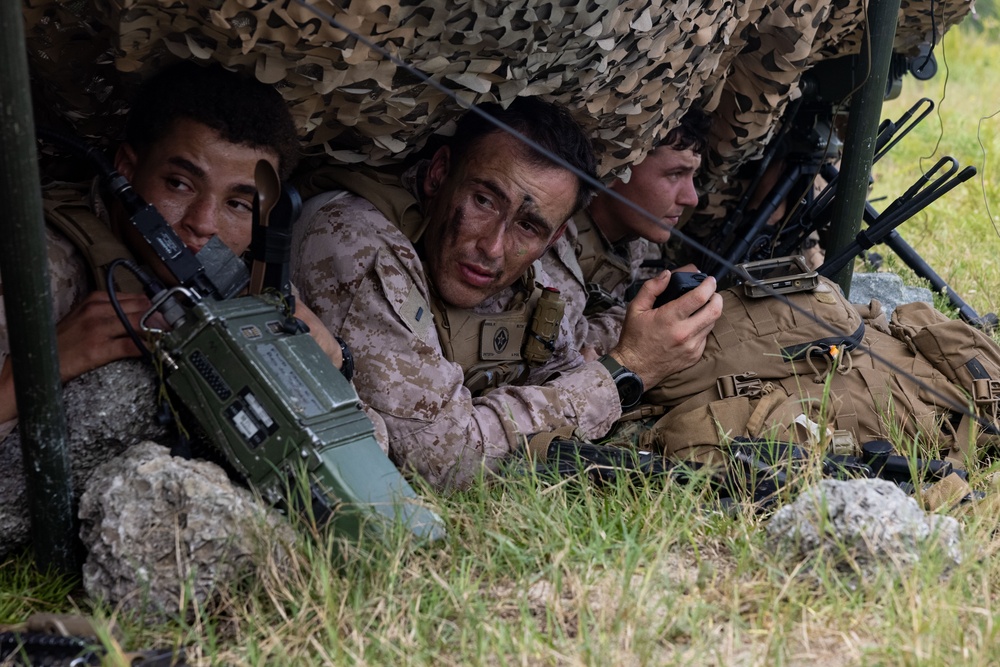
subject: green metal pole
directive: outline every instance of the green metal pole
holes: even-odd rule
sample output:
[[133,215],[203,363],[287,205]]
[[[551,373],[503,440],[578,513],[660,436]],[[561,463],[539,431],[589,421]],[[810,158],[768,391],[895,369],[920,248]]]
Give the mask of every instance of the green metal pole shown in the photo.
[[[864,209],[867,198],[876,137],[887,83],[900,0],[871,0],[868,4],[868,39],[863,42],[860,60],[861,64],[870,63],[870,70],[867,78],[851,101],[842,162],[837,189],[837,195],[832,204],[832,227],[826,255],[833,257],[853,242],[861,228]],[[848,296],[853,275],[853,261],[832,277]]]
[[21,2],[0,2],[0,82],[0,239],[0,265],[19,420],[35,556],[40,569],[54,568],[70,575],[79,575],[80,557],[74,519],[65,415],[63,408],[41,197]]

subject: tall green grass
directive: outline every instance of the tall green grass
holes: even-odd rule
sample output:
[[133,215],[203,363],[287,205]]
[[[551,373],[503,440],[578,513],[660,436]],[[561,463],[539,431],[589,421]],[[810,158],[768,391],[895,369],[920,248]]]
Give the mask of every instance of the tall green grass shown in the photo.
[[[918,99],[929,98],[936,108],[884,158],[875,164],[873,198],[885,198],[874,205],[883,209],[941,157],[952,156],[963,166],[972,165],[979,171],[974,178],[949,193],[905,223],[897,230],[927,261],[979,313],[1000,311],[1000,93],[993,83],[1000,72],[1000,19],[986,14],[974,27],[972,20],[949,32],[935,51],[939,73],[929,81],[919,81],[907,75],[900,97],[883,105],[883,118],[896,119]],[[890,266],[905,271],[897,261]],[[884,248],[878,250],[888,256],[892,253]]]
[[[952,571],[931,545],[914,569],[901,569],[888,562],[862,579],[844,574],[822,560],[805,564],[781,555],[767,540],[758,516],[720,512],[703,486],[621,481],[603,489],[574,479],[555,484],[529,474],[434,501],[447,524],[448,536],[443,543],[410,549],[401,541],[358,545],[343,562],[325,536],[304,534],[290,562],[267,561],[244,584],[193,615],[155,624],[119,616],[120,645],[128,647],[186,645],[189,661],[201,665],[613,665],[929,664],[988,665],[1000,660],[994,602],[997,578],[992,517],[970,520],[964,562]],[[112,610],[97,610],[107,624]]]

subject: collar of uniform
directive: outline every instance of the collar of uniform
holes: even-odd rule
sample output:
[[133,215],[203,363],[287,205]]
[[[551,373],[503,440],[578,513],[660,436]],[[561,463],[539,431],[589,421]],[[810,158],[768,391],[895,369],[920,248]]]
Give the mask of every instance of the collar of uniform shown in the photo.
[[[625,236],[616,243],[611,243],[606,236],[597,223],[591,217],[591,228],[601,243],[603,248],[609,252],[623,259],[627,262],[631,262],[631,244],[639,237],[635,236]],[[586,215],[590,218],[589,211]]]
[[[586,283],[578,258],[576,241],[579,233],[576,221],[577,215],[569,220],[564,234],[556,241],[551,250],[568,273],[583,287]],[[578,216],[586,215],[581,211]]]

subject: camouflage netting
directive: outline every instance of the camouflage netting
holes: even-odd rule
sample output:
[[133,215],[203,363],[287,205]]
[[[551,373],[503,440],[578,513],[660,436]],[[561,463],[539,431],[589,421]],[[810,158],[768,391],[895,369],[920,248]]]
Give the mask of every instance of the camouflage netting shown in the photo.
[[[359,41],[352,31],[377,44],[450,90],[463,104],[490,101],[507,103],[519,95],[541,95],[569,106],[597,139],[603,174],[620,174],[649,149],[694,102],[713,112],[715,120],[705,188],[714,194],[713,207],[725,206],[727,176],[748,159],[758,156],[790,100],[797,97],[800,75],[822,59],[858,52],[865,34],[862,0],[837,0],[815,3],[804,0],[676,0],[484,1],[425,0],[314,0],[309,8],[289,0],[23,0],[29,55],[35,75],[40,117],[53,113],[87,137],[114,137],[120,130],[128,92],[141,77],[174,59],[212,60],[253,73],[262,81],[276,85],[293,109],[308,153],[327,154],[338,160],[378,165],[400,160],[421,147],[435,129],[444,129],[461,110],[459,102]],[[972,9],[972,0],[903,0],[895,42],[896,51],[913,52],[923,42],[935,42]],[[345,29],[329,24],[332,15]]]

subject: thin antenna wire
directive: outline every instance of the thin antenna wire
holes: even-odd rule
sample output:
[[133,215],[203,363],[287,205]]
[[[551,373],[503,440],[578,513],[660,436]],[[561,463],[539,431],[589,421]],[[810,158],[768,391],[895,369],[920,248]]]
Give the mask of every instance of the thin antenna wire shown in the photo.
[[981,117],[977,126],[977,138],[982,154],[982,167],[979,172],[980,178],[981,190],[986,211],[990,221],[999,238],[1000,236],[1000,230],[990,208],[989,199],[986,194],[986,189],[985,176],[987,160],[987,151],[982,139],[982,128],[984,121],[988,120],[1000,115],[1000,109],[987,116]]
[[[947,95],[948,85],[950,77],[950,68],[948,62],[946,44],[942,36],[941,45],[941,49],[942,63],[944,71],[944,80],[942,86],[941,97],[937,105],[937,116],[939,124],[939,131],[934,146],[929,155],[921,157],[920,167],[923,168],[923,161],[933,159],[937,153],[943,139],[944,131],[944,124],[942,112]],[[931,9],[932,29],[934,33],[934,38],[936,41],[936,28],[935,19],[933,11],[934,4],[932,0],[931,5]],[[927,58],[929,58],[936,44],[933,41]],[[941,3],[942,19],[943,20],[945,7],[945,3]]]

